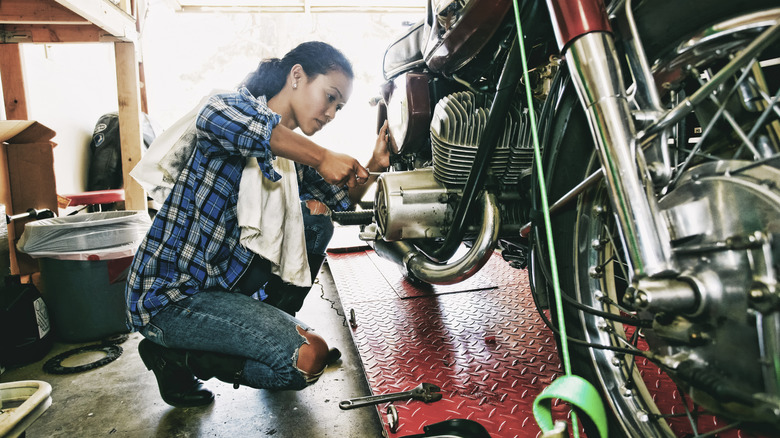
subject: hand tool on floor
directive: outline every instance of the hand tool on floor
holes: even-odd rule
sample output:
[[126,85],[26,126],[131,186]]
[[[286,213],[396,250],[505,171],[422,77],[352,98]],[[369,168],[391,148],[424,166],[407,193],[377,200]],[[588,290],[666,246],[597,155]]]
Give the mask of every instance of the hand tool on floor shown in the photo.
[[441,389],[436,385],[429,383],[422,383],[413,389],[408,391],[356,398],[342,401],[339,403],[339,407],[344,410],[390,402],[394,401],[411,399],[420,400],[426,403],[430,403],[440,400],[442,397]]

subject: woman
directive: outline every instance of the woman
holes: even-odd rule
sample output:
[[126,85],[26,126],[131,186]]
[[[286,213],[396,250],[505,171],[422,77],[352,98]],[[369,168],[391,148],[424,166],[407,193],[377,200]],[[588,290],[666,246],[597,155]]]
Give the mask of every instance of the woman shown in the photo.
[[127,284],[128,307],[134,328],[146,337],[139,344],[139,353],[146,367],[154,372],[163,400],[174,406],[197,406],[212,403],[214,396],[199,381],[215,377],[229,383],[272,389],[301,389],[317,380],[325,366],[329,348],[324,340],[288,313],[249,296],[262,290],[271,277],[266,263],[239,243],[240,232],[237,220],[237,193],[246,160],[256,160],[265,178],[275,181],[281,177],[272,167],[276,155],[297,162],[301,196],[312,212],[330,209],[344,210],[363,194],[371,171],[383,171],[388,165],[388,154],[383,127],[366,170],[354,158],[328,150],[292,131],[298,128],[308,137],[323,128],[347,102],[352,90],[353,73],[349,61],[331,45],[319,42],[302,43],[281,59],[265,60],[237,92],[214,95],[197,115],[197,148],[156,217],[133,262]]

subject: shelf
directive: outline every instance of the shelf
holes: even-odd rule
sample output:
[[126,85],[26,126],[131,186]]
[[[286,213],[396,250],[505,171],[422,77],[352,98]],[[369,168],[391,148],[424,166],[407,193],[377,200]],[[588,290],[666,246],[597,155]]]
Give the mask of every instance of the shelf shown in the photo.
[[[118,107],[125,206],[127,210],[147,210],[146,195],[142,187],[130,177],[129,173],[141,158],[143,146],[141,116],[142,109],[140,71],[137,53],[137,17],[143,17],[145,0],[0,0],[0,75],[6,118],[10,120],[28,120],[27,96],[20,44],[29,43],[79,43],[102,42],[113,43],[115,51]],[[24,274],[35,270],[37,264],[21,256],[18,264],[12,262],[11,272]],[[38,207],[57,211],[58,205],[50,205],[53,193],[40,193],[39,199],[30,200]],[[9,238],[12,242],[19,230],[19,225],[9,228]],[[10,205],[9,199],[0,199],[0,203]],[[6,214],[20,213],[9,210]]]
[[108,0],[3,0],[0,4],[0,35],[3,43],[15,43],[32,42],[36,43],[75,42],[98,42],[135,41],[137,35],[135,18],[119,6]]

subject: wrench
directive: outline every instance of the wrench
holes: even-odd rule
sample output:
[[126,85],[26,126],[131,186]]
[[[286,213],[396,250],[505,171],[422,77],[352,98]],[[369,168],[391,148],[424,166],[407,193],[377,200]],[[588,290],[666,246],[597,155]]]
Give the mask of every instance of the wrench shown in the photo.
[[420,400],[426,403],[430,403],[440,400],[442,397],[441,389],[436,385],[428,383],[422,383],[410,391],[399,392],[380,395],[363,397],[340,401],[339,407],[344,410],[401,400],[413,399]]

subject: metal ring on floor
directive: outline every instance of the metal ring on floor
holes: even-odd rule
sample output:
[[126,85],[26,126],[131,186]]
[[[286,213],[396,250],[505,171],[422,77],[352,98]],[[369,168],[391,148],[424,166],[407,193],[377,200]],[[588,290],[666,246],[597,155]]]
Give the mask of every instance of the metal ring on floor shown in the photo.
[[[43,371],[52,374],[69,374],[82,372],[94,369],[102,366],[114,361],[119,358],[123,351],[121,347],[117,345],[94,344],[67,351],[51,358],[43,366]],[[96,351],[105,352],[106,356],[93,362],[73,367],[66,367],[61,364],[64,360],[78,354]]]
[[102,340],[102,343],[105,344],[118,345],[123,343],[129,339],[129,335],[125,333],[121,333],[123,334],[118,334],[110,336],[107,337]]
[[386,416],[389,428],[392,433],[396,433],[398,431],[399,423],[399,417],[397,409],[393,404],[389,404],[386,409]]

